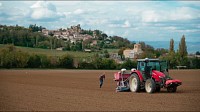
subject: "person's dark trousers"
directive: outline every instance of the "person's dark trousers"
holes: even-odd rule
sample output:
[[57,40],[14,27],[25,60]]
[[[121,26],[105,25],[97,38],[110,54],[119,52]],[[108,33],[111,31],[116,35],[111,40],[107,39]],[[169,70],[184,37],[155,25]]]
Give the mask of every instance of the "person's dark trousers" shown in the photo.
[[100,88],[101,88],[103,84],[103,80],[100,80]]

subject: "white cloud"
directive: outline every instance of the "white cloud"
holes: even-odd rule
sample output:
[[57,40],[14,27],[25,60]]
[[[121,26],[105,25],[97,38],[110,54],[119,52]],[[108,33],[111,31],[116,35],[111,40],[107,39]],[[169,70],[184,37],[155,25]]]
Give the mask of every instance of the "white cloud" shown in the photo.
[[167,27],[164,27],[164,29],[169,30],[177,30],[177,27],[171,26]]
[[138,14],[142,12],[142,9],[137,7],[128,7],[128,8],[124,10],[127,12],[133,14]]
[[189,33],[200,32],[200,30],[195,29],[191,29],[183,30],[178,29],[174,31],[176,32],[185,33]]
[[131,25],[129,21],[127,19],[124,24],[124,25],[121,26],[127,28],[130,27],[131,27]]
[[130,35],[128,30],[126,31],[122,34],[122,37],[126,38],[128,38],[126,37]]
[[115,31],[111,30],[107,30],[104,32],[108,35],[114,35],[115,33]]
[[175,7],[167,9],[163,9],[165,8],[158,10],[157,8],[149,7],[141,7],[143,8],[135,7],[129,7],[126,9],[125,10],[129,15],[134,17],[136,21],[147,22],[160,22],[176,20],[176,21],[183,20],[189,20],[196,19],[200,18],[200,10],[198,9],[193,8],[185,6],[181,6],[183,7]]
[[99,25],[107,24],[108,20],[106,19],[102,19],[96,18],[98,19],[91,19],[86,21],[88,25],[96,25],[94,26]]
[[72,12],[64,12],[63,14],[66,16],[68,16],[72,14]]
[[108,26],[113,28],[121,26],[118,24],[109,24]]
[[86,25],[85,24],[85,23],[86,22],[82,21],[73,20],[68,23],[70,25],[68,26],[73,26],[79,24],[82,26]]
[[[97,14],[95,13],[100,13],[101,11],[95,9],[89,8],[79,8],[77,9],[76,9],[70,13],[76,15],[74,16],[86,14],[88,15],[92,15],[93,16],[93,18],[95,14]],[[94,15],[93,15],[91,14],[94,14]]]
[[[124,20],[115,18],[117,19],[113,20],[110,20],[110,24],[108,24],[108,27],[117,28],[127,28],[131,27],[131,22],[130,24],[129,20]],[[108,21],[107,23],[109,23]]]
[[82,1],[65,1],[59,0],[61,1],[54,1],[50,2],[57,6],[63,7],[70,6],[75,6],[80,4],[84,2]]
[[161,19],[159,15],[153,10],[146,10],[148,11],[144,11],[141,15],[142,17],[142,21],[145,22],[157,22]]
[[168,15],[170,20],[187,20],[200,18],[200,11],[189,7],[179,7],[181,8],[176,8],[176,10],[174,11],[170,11],[172,12],[168,14],[170,15]]
[[1,8],[2,4],[0,1],[0,6]]
[[58,18],[63,17],[64,14],[60,13],[58,13],[55,6],[49,2],[43,1],[38,1],[30,7],[31,9],[31,15],[30,13],[31,18],[35,20],[50,19],[60,19]]
[[73,13],[77,15],[85,13],[86,12],[82,9],[76,9]]
[[174,9],[168,10],[147,10],[143,11],[141,15],[142,21],[143,22],[158,22],[169,21],[176,20],[174,21],[185,20],[189,20],[196,19],[200,18],[200,10],[195,9],[188,7],[179,7]]

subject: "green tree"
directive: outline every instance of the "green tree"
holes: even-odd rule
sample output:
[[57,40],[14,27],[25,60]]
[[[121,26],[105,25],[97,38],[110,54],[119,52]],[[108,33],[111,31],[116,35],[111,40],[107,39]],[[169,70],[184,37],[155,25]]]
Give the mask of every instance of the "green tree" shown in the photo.
[[141,44],[141,48],[144,52],[145,50],[146,46],[145,42],[139,42],[140,46]]
[[196,57],[192,60],[193,65],[192,68],[199,69],[200,69],[200,59]]
[[29,59],[29,54],[21,51],[17,51],[19,52],[16,52],[15,57],[16,67],[21,68],[22,68],[26,67]]
[[169,53],[167,59],[169,62],[169,67],[171,68],[175,68],[175,67],[178,63],[177,59],[178,61],[177,57],[178,59],[178,54],[175,53],[174,48],[174,41],[172,38],[170,41]]
[[37,54],[32,54],[29,58],[28,62],[26,63],[28,64],[27,67],[30,68],[40,68],[41,66],[41,57]]
[[187,56],[187,48],[185,40],[185,36],[183,35],[179,44],[179,53],[182,59],[183,58],[186,56]]
[[110,55],[109,54],[107,50],[104,50],[104,52],[105,58],[109,58]]
[[123,55],[123,51],[127,48],[123,47],[118,51],[118,55],[122,56],[121,57],[122,59]]
[[172,52],[168,55],[167,59],[169,62],[169,67],[172,68],[176,68],[177,64],[178,66],[179,60],[179,54],[174,52]]
[[170,43],[169,53],[170,53],[174,52],[172,53],[176,52],[174,50],[174,40],[172,39],[171,38]]
[[105,69],[116,69],[117,66],[115,61],[112,59],[103,59],[104,70]]
[[78,68],[83,69],[95,69],[94,63],[84,62],[86,61],[80,61],[78,65]]
[[187,51],[187,48],[185,40],[185,36],[183,35],[179,44],[178,56],[179,60],[178,58],[179,61],[179,65],[188,65]]
[[103,59],[98,57],[94,57],[94,59],[92,63],[93,63],[96,69],[103,69],[104,67],[104,66],[102,62]]
[[108,37],[107,34],[103,33],[99,39],[102,40],[104,40]]
[[49,41],[45,40],[46,41],[42,41],[38,43],[38,48],[42,48],[45,49],[50,48],[51,45],[50,45]]
[[129,70],[133,68],[136,68],[137,66],[137,62],[133,61],[132,61],[129,59],[127,60],[122,64],[121,65],[119,69],[124,68],[129,69]]
[[36,24],[34,25],[30,24],[29,26],[29,30],[33,32],[43,31],[41,30],[44,29],[42,26],[37,26]]
[[59,67],[59,61],[58,57],[54,56],[50,56],[49,58],[48,56],[48,59],[50,62],[49,61],[50,65],[49,64],[50,68],[54,68]]
[[42,68],[49,68],[50,66],[50,60],[47,56],[42,54],[41,56],[40,54],[41,67]]
[[82,41],[78,42],[75,44],[75,47],[76,51],[82,51]]
[[63,55],[60,59],[60,67],[65,68],[74,68],[74,61],[72,56],[70,55]]
[[66,46],[62,49],[65,51],[70,51],[71,50],[70,47],[70,43],[68,42],[64,45]]
[[6,45],[8,46],[4,46],[6,47],[4,48],[0,51],[1,53],[1,66],[4,68],[11,68],[16,66],[15,63],[16,65],[15,56],[16,48],[12,45]]
[[194,54],[199,55],[200,55],[200,52],[198,51]]

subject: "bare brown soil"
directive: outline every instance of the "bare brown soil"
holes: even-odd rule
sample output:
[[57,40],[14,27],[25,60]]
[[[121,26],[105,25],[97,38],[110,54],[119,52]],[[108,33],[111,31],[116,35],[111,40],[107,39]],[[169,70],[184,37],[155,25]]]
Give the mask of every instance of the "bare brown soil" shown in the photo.
[[[182,80],[183,84],[178,88],[176,93],[167,93],[165,89],[161,89],[161,92],[152,94],[149,94],[145,92],[136,93],[128,92],[115,92],[116,84],[113,80],[113,73],[118,71],[116,70],[111,71],[97,70],[0,70],[0,111],[67,111],[200,111],[200,70],[171,70],[170,75],[174,78]],[[98,77],[102,72],[106,72],[106,79],[102,89],[99,88],[99,82]]]

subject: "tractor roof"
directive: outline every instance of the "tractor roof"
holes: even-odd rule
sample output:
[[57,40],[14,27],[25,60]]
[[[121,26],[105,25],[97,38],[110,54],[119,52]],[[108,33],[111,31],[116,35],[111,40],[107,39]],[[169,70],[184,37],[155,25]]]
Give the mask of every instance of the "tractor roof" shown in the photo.
[[[149,59],[147,60],[151,62],[155,61],[159,61],[159,59]],[[146,60],[147,59],[139,59],[136,61],[138,61],[142,62]]]

